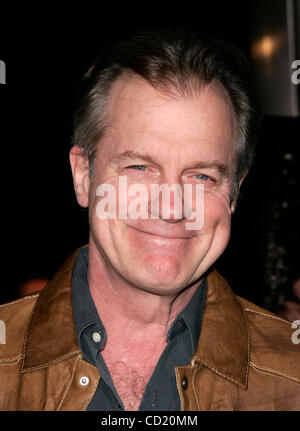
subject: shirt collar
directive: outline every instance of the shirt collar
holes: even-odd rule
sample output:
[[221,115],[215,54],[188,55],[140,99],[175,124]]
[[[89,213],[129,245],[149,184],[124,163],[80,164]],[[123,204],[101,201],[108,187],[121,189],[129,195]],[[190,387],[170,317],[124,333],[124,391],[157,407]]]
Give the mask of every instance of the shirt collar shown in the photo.
[[[78,343],[83,354],[88,361],[95,364],[96,357],[99,350],[103,349],[106,341],[106,332],[103,324],[100,318],[92,297],[90,291],[87,278],[88,260],[88,247],[84,247],[79,250],[74,267],[72,279],[72,299],[74,318]],[[100,334],[100,341],[93,341],[93,334],[96,333]]]
[[204,279],[199,285],[197,289],[187,305],[177,316],[171,325],[168,332],[167,336],[167,340],[172,339],[180,330],[184,324],[187,326],[191,339],[193,347],[193,351],[195,352],[197,347],[201,329],[202,316],[204,311],[206,292],[206,280]]
[[[104,347],[106,339],[106,332],[91,295],[87,279],[88,257],[88,246],[80,249],[75,263],[72,280],[72,296],[75,326],[77,335],[78,343],[86,359],[94,364],[98,351]],[[168,330],[167,337],[168,342],[184,330],[185,326],[187,327],[192,344],[194,353],[195,353],[199,338],[201,329],[201,318],[204,309],[206,292],[206,282],[204,279],[185,308],[177,316]],[[101,337],[101,342],[95,343],[92,338],[95,332],[99,333]]]

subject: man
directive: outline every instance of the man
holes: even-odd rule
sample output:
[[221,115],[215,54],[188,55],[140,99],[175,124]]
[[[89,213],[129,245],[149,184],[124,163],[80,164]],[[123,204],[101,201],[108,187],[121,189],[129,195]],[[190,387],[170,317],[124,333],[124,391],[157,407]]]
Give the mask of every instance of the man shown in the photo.
[[[226,247],[230,236],[230,225],[241,184],[252,162],[257,118],[249,87],[246,63],[240,52],[224,42],[208,38],[196,39],[178,32],[145,32],[119,44],[96,60],[85,76],[75,118],[74,145],[69,153],[76,196],[80,205],[89,209],[90,231],[89,245],[80,249],[67,261],[41,293],[1,306],[0,318],[6,324],[6,344],[1,346],[0,379],[1,384],[0,405],[3,410],[296,410],[300,408],[300,387],[299,346],[292,342],[293,329],[289,322],[234,295],[227,283],[212,267]],[[169,187],[169,201],[159,188],[164,185]]]

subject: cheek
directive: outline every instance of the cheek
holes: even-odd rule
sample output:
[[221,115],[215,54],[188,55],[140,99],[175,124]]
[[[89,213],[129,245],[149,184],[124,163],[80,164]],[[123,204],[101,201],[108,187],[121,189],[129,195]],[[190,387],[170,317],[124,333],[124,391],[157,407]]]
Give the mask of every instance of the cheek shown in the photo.
[[221,228],[227,229],[230,227],[231,219],[231,211],[229,203],[227,196],[221,195],[206,195],[204,205],[204,228],[209,228],[216,227],[217,225]]

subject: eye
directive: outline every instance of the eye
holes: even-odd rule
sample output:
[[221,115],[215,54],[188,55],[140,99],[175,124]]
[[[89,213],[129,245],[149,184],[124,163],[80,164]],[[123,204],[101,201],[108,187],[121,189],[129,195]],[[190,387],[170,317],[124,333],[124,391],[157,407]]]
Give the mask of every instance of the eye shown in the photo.
[[196,174],[196,178],[204,181],[212,180],[212,178],[206,175],[202,174]]
[[145,171],[147,169],[146,166],[142,165],[131,165],[133,166],[128,166],[127,169],[132,169],[140,171]]

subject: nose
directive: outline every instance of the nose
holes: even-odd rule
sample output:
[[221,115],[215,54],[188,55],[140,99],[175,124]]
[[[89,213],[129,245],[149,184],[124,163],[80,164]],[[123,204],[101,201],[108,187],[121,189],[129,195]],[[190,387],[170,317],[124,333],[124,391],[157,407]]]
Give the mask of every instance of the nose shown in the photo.
[[180,183],[170,183],[151,184],[150,201],[150,206],[151,218],[162,219],[169,223],[178,223],[184,219],[184,215],[183,198],[182,187]]

